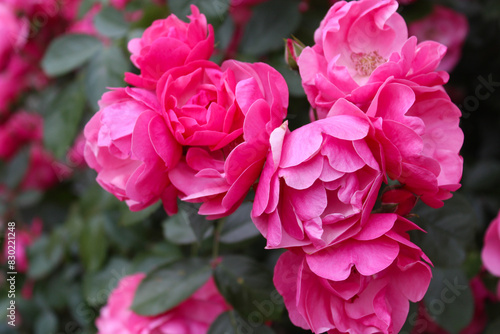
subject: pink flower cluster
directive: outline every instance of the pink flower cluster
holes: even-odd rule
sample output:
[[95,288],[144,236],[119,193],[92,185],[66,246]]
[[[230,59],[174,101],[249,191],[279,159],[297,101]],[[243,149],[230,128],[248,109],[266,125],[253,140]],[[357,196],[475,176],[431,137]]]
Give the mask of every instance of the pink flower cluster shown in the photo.
[[100,102],[100,110],[85,127],[85,157],[88,164],[98,172],[98,182],[118,198],[127,202],[131,210],[140,210],[161,199],[167,212],[171,214],[177,211],[176,197],[189,202],[203,203],[199,212],[212,218],[225,216],[235,211],[259,176],[268,151],[270,133],[281,124],[286,114],[288,103],[288,89],[282,76],[268,64],[258,63],[251,64],[230,60],[220,66],[209,60],[213,52],[214,44],[213,28],[193,5],[189,23],[185,23],[173,15],[153,23],[141,38],[130,41],[131,60],[141,70],[139,75],[127,73],[125,79],[136,87],[116,89],[105,94]]
[[[398,214],[408,214],[418,198],[432,207],[440,207],[460,186],[463,161],[459,154],[463,141],[463,134],[459,127],[460,111],[451,101],[442,86],[448,79],[447,72],[436,71],[447,48],[437,42],[425,41],[418,44],[415,37],[408,37],[406,23],[396,11],[398,5],[395,0],[361,0],[334,3],[315,33],[315,45],[302,50],[296,59],[304,88],[311,106],[311,123],[290,132],[285,124],[271,133],[270,149],[256,193],[252,214],[253,221],[267,240],[267,248],[288,248],[276,265],[274,283],[284,299],[293,324],[317,333],[398,333],[408,314],[409,301],[417,302],[423,298],[431,278],[430,261],[418,247],[409,241],[407,231],[419,228]],[[372,213],[382,185],[390,179],[399,184],[381,199],[395,207],[392,212]]]
[[[198,212],[212,219],[227,216],[238,208],[251,188],[258,182],[251,219],[267,240],[267,249],[286,248],[275,269],[274,284],[283,296],[293,324],[317,333],[398,333],[406,318],[410,301],[417,302],[423,298],[431,278],[430,261],[421,250],[409,240],[408,231],[420,229],[402,216],[410,212],[418,199],[433,207],[440,207],[460,186],[463,162],[459,152],[463,142],[463,134],[459,127],[460,112],[443,89],[449,74],[437,70],[447,47],[432,41],[419,42],[408,35],[406,23],[398,13],[396,0],[360,0],[334,3],[315,34],[315,45],[294,54],[311,108],[312,122],[291,132],[284,120],[288,105],[288,89],[282,76],[269,65],[228,60],[220,66],[209,60],[214,50],[214,30],[194,5],[187,24],[173,15],[153,23],[140,38],[130,41],[131,60],[139,70],[138,74],[126,73],[126,80],[132,87],[113,89],[102,96],[99,110],[85,127],[85,160],[98,172],[97,181],[107,190],[128,204],[131,210],[140,210],[161,199],[168,214],[177,212],[177,199],[202,204]],[[394,186],[382,198],[382,202],[391,204],[392,211],[373,212],[383,185],[391,182]],[[112,306],[112,299],[103,312],[102,318],[123,318],[120,307]]]
[[149,317],[136,314],[130,310],[135,292],[145,276],[143,273],[138,273],[122,278],[109,297],[108,303],[101,311],[96,323],[99,334],[134,334],[138,333],[145,334],[168,334],[172,333],[183,334],[193,334],[206,333],[212,322],[223,312],[230,309],[218,291],[212,278],[208,281],[190,297],[172,309],[162,314]]

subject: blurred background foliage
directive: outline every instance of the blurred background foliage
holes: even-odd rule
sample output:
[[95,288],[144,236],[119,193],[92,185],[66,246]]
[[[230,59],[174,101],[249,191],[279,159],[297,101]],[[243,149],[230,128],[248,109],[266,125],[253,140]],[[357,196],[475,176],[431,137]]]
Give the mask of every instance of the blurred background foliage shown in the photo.
[[[281,252],[264,250],[265,242],[250,220],[251,199],[229,218],[213,222],[196,215],[196,206],[181,203],[179,213],[171,218],[166,215],[159,203],[141,212],[133,212],[97,184],[95,171],[78,165],[67,156],[86,123],[98,108],[97,102],[107,87],[124,86],[123,73],[134,70],[128,58],[127,41],[137,36],[156,19],[175,13],[182,19],[189,13],[189,3],[195,3],[215,27],[217,48],[216,61],[231,58],[252,62],[263,61],[278,69],[286,79],[290,90],[290,107],[288,117],[292,129],[308,122],[308,104],[297,73],[289,68],[284,59],[284,39],[295,36],[306,45],[312,45],[314,32],[331,4],[325,0],[270,0],[254,6],[249,23],[238,25],[229,14],[230,0],[169,0],[167,5],[144,0],[130,0],[125,10],[117,10],[106,0],[82,0],[79,9],[80,19],[97,3],[102,3],[102,8],[93,20],[97,35],[60,33],[49,41],[40,65],[51,80],[42,90],[28,90],[15,103],[12,110],[21,108],[41,114],[44,120],[43,145],[55,157],[52,166],[60,177],[55,185],[46,189],[28,189],[22,186],[30,165],[28,148],[20,149],[12,159],[0,162],[0,216],[3,223],[15,220],[17,232],[28,229],[33,220],[43,221],[43,231],[28,248],[29,270],[16,276],[18,316],[16,329],[0,322],[0,333],[95,333],[95,320],[113,288],[123,276],[140,271],[149,273],[148,280],[161,283],[160,296],[151,285],[143,285],[134,303],[134,310],[143,314],[164,310],[200,285],[198,280],[213,272],[219,289],[235,310],[222,315],[212,327],[211,333],[247,333],[233,321],[254,312],[273,293],[272,270]],[[460,62],[450,74],[451,78],[446,88],[463,113],[461,126],[465,134],[463,186],[442,209],[434,210],[423,206],[417,207],[415,219],[428,233],[414,233],[414,240],[434,262],[434,278],[424,302],[437,324],[450,333],[458,333],[470,323],[474,316],[474,297],[468,282],[479,275],[492,291],[497,281],[482,269],[480,254],[485,230],[500,208],[500,2],[493,0],[418,0],[410,5],[402,5],[399,10],[408,23],[428,15],[437,2],[465,15],[470,27]],[[283,305],[278,302],[254,333],[306,333],[291,325]],[[441,297],[444,281],[466,287],[441,312],[432,312]],[[500,306],[487,301],[489,327],[487,333],[500,333]],[[7,285],[2,285],[0,292],[0,317],[6,319]],[[409,332],[415,324],[418,305],[413,305],[404,331]],[[188,278],[179,284],[171,274],[177,270],[186,270]],[[137,10],[142,11],[141,19],[131,22],[126,15]],[[9,271],[3,266],[0,277]],[[213,261],[222,255],[222,262]],[[484,89],[484,81],[491,84]]]

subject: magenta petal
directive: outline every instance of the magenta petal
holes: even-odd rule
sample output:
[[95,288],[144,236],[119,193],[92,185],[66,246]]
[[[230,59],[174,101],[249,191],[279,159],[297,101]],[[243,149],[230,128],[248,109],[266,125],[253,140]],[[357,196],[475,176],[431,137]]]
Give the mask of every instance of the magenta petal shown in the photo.
[[324,278],[336,281],[345,280],[351,273],[351,269],[354,265],[358,271],[363,275],[367,276],[375,274],[388,267],[396,258],[399,252],[399,244],[387,238],[381,238],[376,240],[362,241],[347,240],[341,244],[331,247],[311,255],[306,256],[306,260],[313,272]]

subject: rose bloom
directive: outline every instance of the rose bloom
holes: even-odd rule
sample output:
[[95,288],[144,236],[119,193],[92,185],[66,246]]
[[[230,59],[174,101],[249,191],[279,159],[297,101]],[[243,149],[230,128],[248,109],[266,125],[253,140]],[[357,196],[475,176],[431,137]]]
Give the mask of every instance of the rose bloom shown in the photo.
[[218,291],[212,277],[190,297],[175,307],[161,314],[154,316],[144,316],[136,314],[130,309],[136,289],[146,274],[138,273],[123,278],[109,296],[108,303],[102,308],[96,323],[98,334],[173,334],[203,334],[207,332],[211,324],[220,314],[230,309]]
[[85,159],[88,165],[97,171],[97,182],[106,190],[127,203],[131,210],[135,211],[140,210],[162,199],[166,210],[170,215],[177,211],[175,188],[171,186],[167,171],[171,167],[177,162],[181,154],[181,148],[173,139],[160,114],[160,106],[155,94],[147,90],[136,88],[118,88],[112,91],[105,93],[99,103],[100,109],[85,126],[84,133],[86,140],[84,152]]
[[[491,223],[488,228],[484,238],[484,244],[483,249],[481,255],[483,263],[487,270],[494,275],[500,277],[500,211],[499,214]],[[500,298],[500,283],[498,286],[498,298]]]
[[149,27],[144,32],[142,37],[133,39],[128,43],[128,49],[132,53],[131,60],[135,66],[141,70],[141,74],[125,73],[125,80],[130,84],[136,86],[154,90],[157,82],[163,74],[169,70],[183,65],[196,60],[207,60],[212,56],[214,44],[214,36],[213,27],[207,23],[206,17],[200,13],[197,6],[191,5],[192,15],[188,16],[191,22],[185,23],[172,14],[165,19],[156,21]]
[[[431,87],[421,86],[406,80],[389,79],[381,85],[367,85],[354,92],[349,98],[370,120],[376,130],[375,135],[381,150],[381,164],[385,166],[385,170],[391,180],[397,180],[408,190],[419,196],[428,205],[436,208],[443,205],[442,201],[452,197],[451,192],[456,190],[460,187],[463,165],[463,159],[459,154],[464,138],[463,133],[459,126],[461,112],[452,102],[442,87]],[[328,116],[343,114],[344,110],[335,106],[330,111]]]
[[287,131],[286,124],[273,132],[270,139],[271,147],[256,193],[252,214],[254,223],[267,240],[267,248],[305,247],[307,252],[312,252],[350,237],[357,233],[366,220],[374,205],[383,177],[381,170],[365,139],[370,131],[369,122],[363,118],[349,115],[340,115],[313,122],[291,132]]
[[29,113],[25,111],[18,111],[10,116],[6,123],[0,126],[0,142],[2,143],[0,146],[0,159],[8,160],[13,157],[22,146],[32,141],[41,141],[43,137],[43,119],[41,115],[34,113]]
[[[42,232],[43,226],[43,221],[39,218],[34,218],[31,223],[30,228],[20,228],[16,229],[15,234],[15,268],[17,272],[23,273],[27,272],[29,268],[28,251],[28,247],[34,242],[38,239]],[[6,236],[4,244],[3,257],[3,262],[7,264],[9,254],[8,250],[9,251],[7,234],[10,230],[5,229]]]
[[439,70],[450,71],[454,68],[461,58],[462,47],[467,36],[469,28],[467,18],[462,14],[443,6],[435,5],[432,14],[411,23],[408,28],[410,34],[415,36],[420,40],[433,40],[439,42],[447,47],[447,52],[438,68]]
[[422,299],[426,292],[431,279],[431,271],[427,262],[430,262],[420,248],[410,242],[406,230],[418,229],[414,224],[394,214],[373,214],[364,229],[353,237],[313,254],[306,254],[299,250],[288,251],[280,257],[275,267],[274,284],[283,298],[291,320],[295,325],[316,333],[398,333],[405,321],[409,310],[409,301],[416,302]]
[[392,77],[410,79],[422,85],[433,86],[445,83],[448,78],[446,73],[434,72],[445,52],[445,47],[435,42],[426,42],[417,45],[415,37],[408,39],[406,22],[396,11],[398,7],[396,0],[361,0],[348,2],[343,1],[335,3],[322,21],[314,36],[315,43],[313,47],[306,47],[297,60],[303,85],[309,101],[315,112],[313,119],[324,118],[336,100],[345,97],[360,86],[384,82],[388,78]]
[[229,215],[241,204],[249,190],[259,176],[269,148],[269,134],[282,123],[287,111],[288,103],[288,90],[285,80],[275,69],[264,63],[251,64],[235,61],[225,61],[220,68],[210,61],[196,61],[167,72],[158,83],[157,94],[160,98],[166,123],[177,142],[184,146],[184,155],[180,162],[169,173],[172,184],[181,192],[180,198],[185,201],[202,203],[199,213],[213,219]]

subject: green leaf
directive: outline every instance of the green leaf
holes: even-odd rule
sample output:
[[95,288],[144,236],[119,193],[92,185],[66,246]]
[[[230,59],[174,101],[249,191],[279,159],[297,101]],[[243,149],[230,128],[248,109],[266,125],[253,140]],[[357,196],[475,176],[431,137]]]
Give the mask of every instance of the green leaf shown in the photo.
[[227,217],[226,221],[221,231],[220,237],[220,241],[227,244],[236,243],[258,236],[260,233],[251,220],[250,215],[252,208],[252,203],[247,202],[242,204],[234,213]]
[[124,73],[128,71],[130,65],[128,61],[121,50],[115,46],[112,46],[108,48],[104,48],[92,58],[85,70],[85,89],[88,103],[96,110],[98,110],[98,102],[103,94],[108,90],[107,87],[120,87],[124,86]]
[[101,10],[94,18],[94,23],[97,30],[103,35],[112,38],[118,38],[122,37],[126,35],[129,27],[129,23],[125,19],[123,13],[112,7],[106,7]]
[[283,48],[283,39],[289,37],[299,26],[301,20],[301,16],[299,10],[299,1],[295,0],[270,0],[259,5],[254,8],[252,17],[245,29],[241,45],[241,52],[252,55],[262,55],[269,52],[278,50]]
[[83,34],[68,34],[54,39],[50,44],[41,62],[42,67],[46,74],[51,77],[59,76],[67,73],[81,66],[102,48],[102,42],[98,39],[92,36]]
[[43,235],[39,238],[30,246],[28,251],[30,263],[28,271],[28,276],[36,280],[43,278],[47,275],[60,263],[63,258],[64,252],[64,241],[59,239],[57,234],[53,233],[51,236]]
[[258,317],[264,319],[277,319],[283,310],[282,298],[274,287],[272,273],[264,266],[252,259],[244,256],[234,255],[224,256],[221,262],[215,269],[214,276],[218,289],[228,302],[244,317]]
[[269,327],[264,325],[264,321],[257,321],[257,319],[249,319],[249,321],[245,321],[237,312],[232,311],[228,311],[221,314],[211,325],[209,329],[207,334],[245,334],[249,333],[270,334],[276,333]]
[[136,292],[131,309],[138,314],[142,315],[151,316],[162,313],[176,306],[189,297],[204,284],[205,284],[210,277],[211,273],[211,268],[208,260],[196,258],[179,260],[175,262],[161,267],[149,273],[139,286]]
[[60,159],[64,157],[66,153],[71,146],[76,136],[79,129],[79,124],[85,108],[85,101],[82,87],[79,81],[73,81],[62,88],[61,90],[47,106],[44,115],[44,146],[51,151],[55,157]]
[[497,320],[490,324],[488,326],[486,330],[485,334],[496,334],[500,333],[500,319],[497,319]]
[[168,4],[170,9],[172,13],[176,14],[180,19],[185,20],[186,16],[191,14],[191,10],[190,6],[195,5],[199,8],[200,12],[204,14],[209,22],[214,23],[218,23],[222,21],[229,8],[230,0],[193,0],[189,1],[181,0],[169,0]]
[[56,333],[58,327],[58,323],[56,315],[52,311],[48,310],[46,310],[40,314],[36,319],[35,321],[34,334],[39,334]]
[[182,257],[182,253],[180,249],[175,245],[167,242],[163,242],[155,245],[152,248],[134,257],[131,271],[136,272],[148,272],[158,267],[181,259]]
[[458,333],[469,324],[472,319],[474,312],[474,299],[468,283],[467,277],[463,271],[459,269],[451,269],[433,268],[433,277],[428,290],[424,298],[425,305],[430,316],[442,327],[452,333]]
[[122,258],[112,258],[107,266],[102,270],[96,273],[88,273],[84,276],[83,283],[83,291],[86,302],[91,306],[97,307],[106,303],[109,296],[120,280],[131,273],[130,268],[130,263],[126,260]]
[[147,218],[153,213],[162,205],[158,202],[140,211],[131,211],[126,204],[121,205],[121,213],[119,223],[119,225],[126,226],[132,225],[143,221]]
[[[190,222],[189,215],[186,211],[180,208],[178,214],[177,214],[166,219],[163,223],[163,230],[165,238],[169,241],[177,245],[182,245],[191,244],[198,241],[195,233],[192,227]],[[212,234],[213,228],[208,228],[203,238],[206,238]]]
[[14,189],[19,186],[23,179],[29,166],[30,154],[30,150],[26,148],[21,150],[15,155],[13,159],[3,166],[1,173],[2,180],[5,185],[10,189]]
[[108,238],[105,230],[105,226],[107,218],[103,215],[98,215],[93,217],[88,221],[87,221],[83,227],[82,234],[80,240],[80,254],[83,264],[87,271],[94,272],[100,268],[105,261],[108,247]]
[[428,232],[426,233],[416,233],[416,242],[430,258],[436,266],[443,267],[455,267],[461,265],[464,261],[466,257],[466,250],[472,239],[478,226],[478,222],[473,208],[470,204],[467,199],[459,194],[454,194],[453,198],[447,200],[442,208],[436,209],[431,208],[421,203],[416,207],[415,212],[419,217],[415,220],[418,225]]
[[194,204],[185,202],[181,202],[179,206],[179,210],[185,211],[187,220],[193,232],[196,240],[199,244],[208,236],[207,233],[213,229],[214,222],[206,219],[206,217],[198,214],[199,205]]

